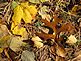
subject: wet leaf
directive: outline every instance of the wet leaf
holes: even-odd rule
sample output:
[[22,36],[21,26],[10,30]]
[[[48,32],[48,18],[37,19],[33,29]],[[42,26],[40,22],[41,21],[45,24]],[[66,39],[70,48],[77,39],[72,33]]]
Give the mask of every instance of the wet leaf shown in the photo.
[[35,57],[34,53],[30,51],[25,50],[25,51],[22,52],[21,59],[23,61],[36,61],[34,59]]

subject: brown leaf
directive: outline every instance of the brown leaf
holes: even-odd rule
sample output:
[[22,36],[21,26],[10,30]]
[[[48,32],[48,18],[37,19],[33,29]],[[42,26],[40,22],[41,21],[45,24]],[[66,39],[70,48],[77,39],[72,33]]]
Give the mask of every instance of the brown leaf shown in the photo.
[[59,30],[58,28],[57,34],[61,32],[67,32],[71,33],[72,32],[74,28],[72,24],[69,22],[67,23],[62,25],[62,26]]
[[43,33],[36,33],[36,35],[42,38],[44,38],[44,40],[50,39],[54,39],[56,37],[52,34],[48,34],[41,32]]

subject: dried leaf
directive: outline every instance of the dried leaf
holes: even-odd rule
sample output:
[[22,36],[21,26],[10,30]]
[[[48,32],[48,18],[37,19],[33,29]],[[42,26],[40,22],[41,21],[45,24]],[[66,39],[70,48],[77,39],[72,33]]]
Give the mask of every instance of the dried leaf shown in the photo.
[[34,43],[34,47],[35,45],[38,49],[39,48],[43,47],[43,44],[41,39],[37,36],[33,37],[32,36],[32,40]]
[[5,49],[3,48],[7,48],[9,44],[9,42],[8,42],[10,39],[11,35],[10,35],[8,30],[6,26],[7,25],[4,25],[0,24],[0,53]]
[[50,11],[48,7],[46,6],[44,6],[42,7],[41,8],[38,13],[39,13],[40,16],[41,14],[42,19],[45,19],[49,21],[50,19],[51,21],[51,18],[49,14],[46,13]]
[[29,0],[29,2],[34,3],[38,3],[39,5],[39,3],[48,1],[50,0]]
[[66,43],[71,44],[73,44],[77,42],[78,41],[75,37],[74,35],[70,35],[68,38],[68,41],[67,39]]
[[57,32],[57,34],[61,32],[67,32],[71,33],[73,31],[74,27],[71,23],[68,22],[68,23],[62,25],[61,27]]
[[29,0],[29,2],[34,3],[40,3],[40,1],[38,0]]
[[19,37],[12,37],[11,42],[9,47],[15,52],[18,51],[22,50],[20,48],[21,46],[25,46],[27,44],[24,42],[22,42],[23,39]]
[[52,34],[40,33],[36,33],[36,35],[42,38],[44,38],[44,40],[50,39],[54,39],[55,37],[56,36]]
[[56,47],[56,52],[58,56],[65,57],[65,49],[61,46],[58,44]]
[[36,61],[34,60],[35,56],[34,53],[26,50],[27,51],[23,51],[21,56],[21,60],[24,61]]
[[44,2],[45,2],[50,0],[41,0],[39,1]]

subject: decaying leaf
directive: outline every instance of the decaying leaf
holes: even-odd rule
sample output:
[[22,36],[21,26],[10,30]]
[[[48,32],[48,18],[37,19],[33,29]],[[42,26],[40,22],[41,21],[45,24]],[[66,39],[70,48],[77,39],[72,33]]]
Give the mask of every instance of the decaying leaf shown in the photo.
[[0,53],[2,53],[4,49],[8,47],[9,46],[9,42],[11,35],[10,35],[8,30],[6,26],[7,25],[4,25],[0,24]]
[[22,52],[21,59],[23,61],[35,61],[34,57],[35,59],[35,57],[34,53],[26,50]]
[[39,48],[43,47],[43,44],[41,39],[37,36],[33,37],[32,36],[32,40],[34,43],[34,47],[35,45],[38,49]]
[[24,42],[22,42],[23,39],[19,37],[12,37],[10,44],[10,46],[9,46],[14,52],[19,51],[22,49],[19,47],[24,46],[27,44]]
[[71,44],[73,44],[77,42],[78,41],[75,37],[74,35],[70,35],[68,38],[68,41],[67,39],[66,43]]

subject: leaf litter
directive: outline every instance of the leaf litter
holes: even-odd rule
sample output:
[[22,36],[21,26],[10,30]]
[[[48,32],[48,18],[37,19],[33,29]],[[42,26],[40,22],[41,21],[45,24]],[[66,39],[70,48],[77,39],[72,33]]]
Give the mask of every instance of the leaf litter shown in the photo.
[[78,1],[74,0],[26,0],[1,0],[0,3],[1,3],[0,6],[0,61],[81,61],[81,1],[79,0]]

